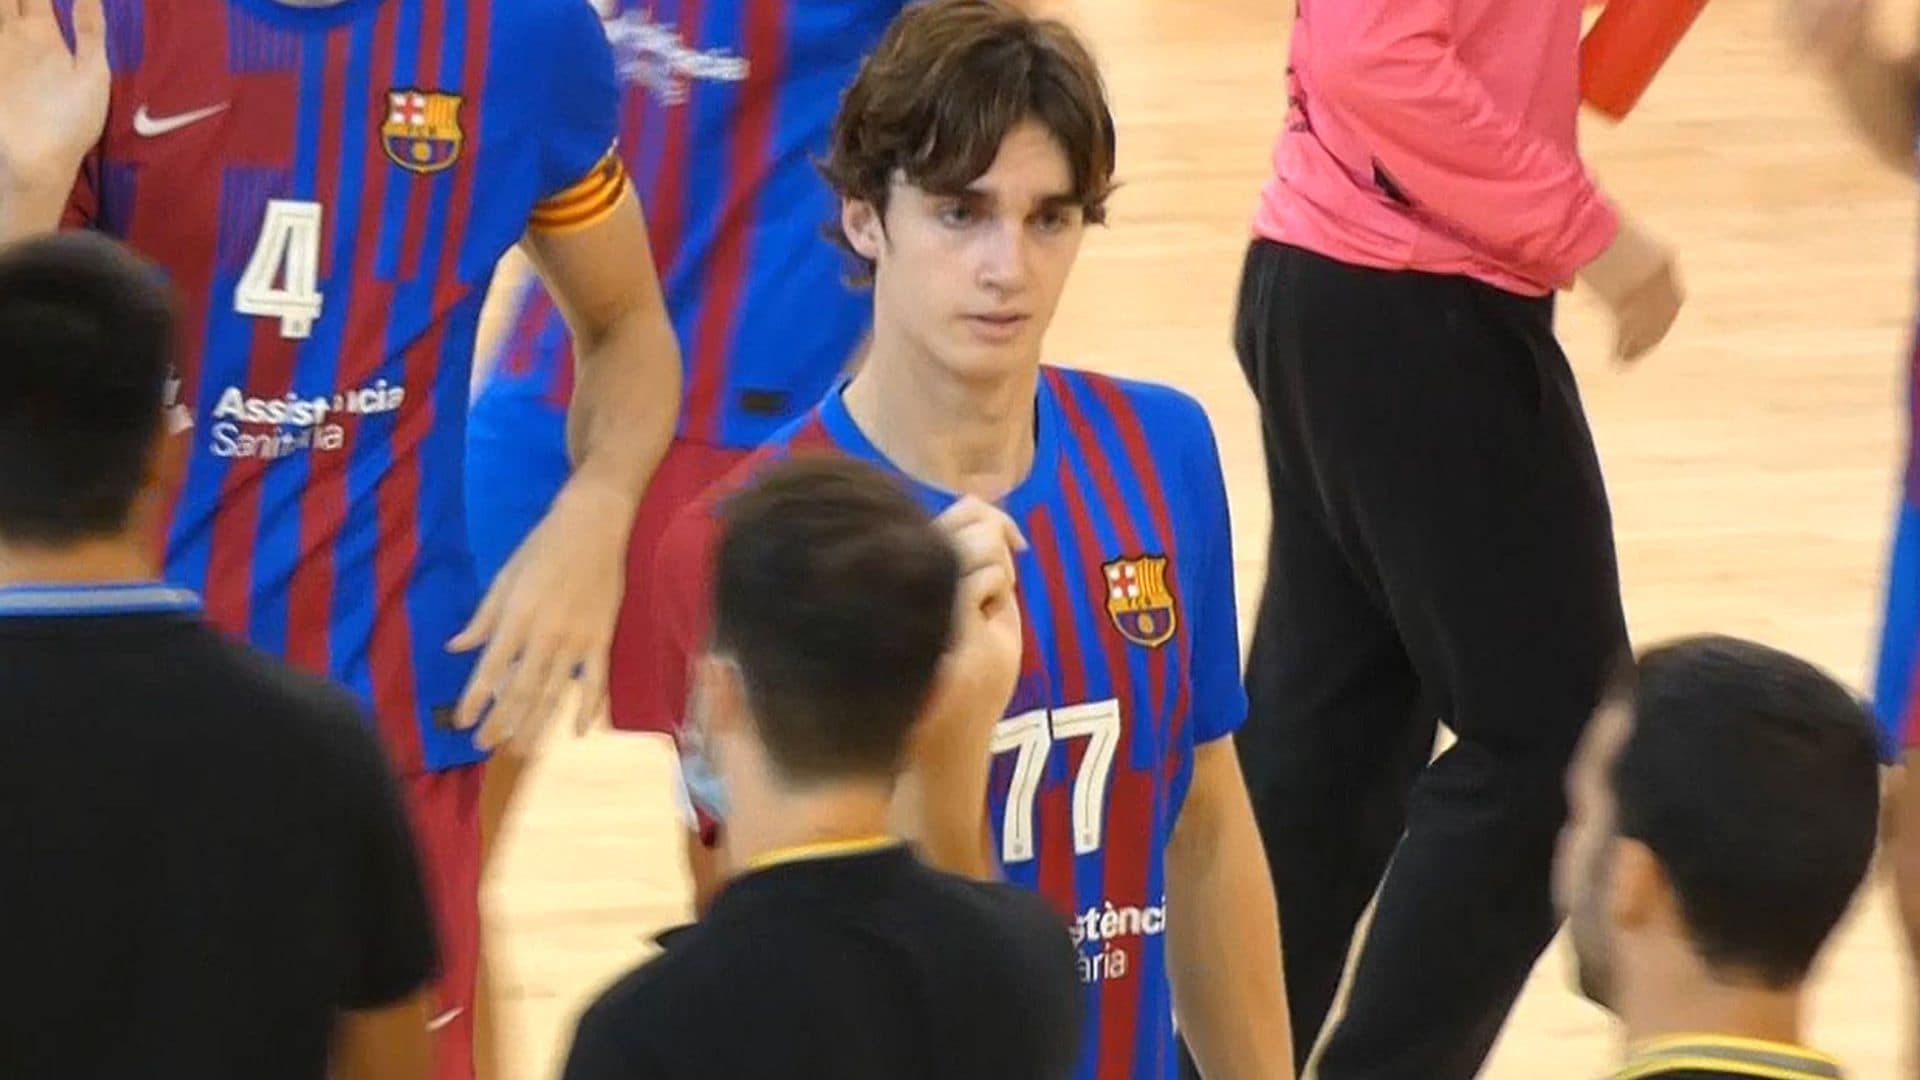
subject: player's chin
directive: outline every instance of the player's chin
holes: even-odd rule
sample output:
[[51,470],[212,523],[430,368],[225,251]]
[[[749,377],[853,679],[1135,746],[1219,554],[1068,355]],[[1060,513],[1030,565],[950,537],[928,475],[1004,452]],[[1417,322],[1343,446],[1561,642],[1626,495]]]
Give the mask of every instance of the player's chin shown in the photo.
[[951,339],[944,362],[958,376],[968,379],[993,380],[1033,370],[1040,363],[1037,335],[1031,332],[1031,326],[1021,326],[1014,333],[999,327],[988,328],[984,333],[964,320],[960,332]]

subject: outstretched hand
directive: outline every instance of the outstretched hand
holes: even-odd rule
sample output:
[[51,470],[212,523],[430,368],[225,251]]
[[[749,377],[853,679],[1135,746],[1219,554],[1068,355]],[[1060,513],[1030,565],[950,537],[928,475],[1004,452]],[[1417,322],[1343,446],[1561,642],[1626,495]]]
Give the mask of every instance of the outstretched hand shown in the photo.
[[456,725],[463,729],[479,728],[475,743],[490,750],[509,743],[516,752],[528,753],[554,718],[571,712],[581,732],[606,713],[609,655],[625,584],[627,543],[633,510],[631,502],[570,485],[497,575],[469,625],[447,645],[456,653],[484,648],[457,710]]
[[110,84],[102,0],[77,0],[73,9],[74,47],[69,50],[50,0],[0,0],[0,101],[6,104],[0,111],[0,199],[55,193],[63,200],[85,155],[101,136],[107,114]]

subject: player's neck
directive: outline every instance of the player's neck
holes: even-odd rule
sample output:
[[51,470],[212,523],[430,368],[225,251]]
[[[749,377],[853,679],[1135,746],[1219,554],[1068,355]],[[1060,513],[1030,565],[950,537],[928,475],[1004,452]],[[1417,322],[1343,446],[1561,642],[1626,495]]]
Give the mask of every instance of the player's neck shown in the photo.
[[737,874],[765,861],[812,850],[831,852],[836,843],[866,840],[887,835],[890,794],[884,787],[870,784],[836,784],[798,790],[774,786],[730,792],[731,809],[727,822],[727,856],[732,870]]
[[141,544],[131,537],[101,537],[52,546],[14,544],[0,539],[0,586],[57,583],[100,584],[149,581],[155,577],[154,569]]
[[1620,1004],[1620,1015],[1628,1048],[1675,1035],[1719,1035],[1798,1045],[1802,1036],[1802,997],[1797,987],[1779,991],[1755,985],[1732,984],[1715,978],[1692,954],[1652,963]]
[[878,333],[864,365],[844,391],[844,402],[853,421],[888,461],[919,482],[946,491],[996,500],[1020,484],[1032,467],[1035,444],[1035,396],[1038,377],[1037,363],[994,379],[962,379],[937,362],[900,347],[887,347]]

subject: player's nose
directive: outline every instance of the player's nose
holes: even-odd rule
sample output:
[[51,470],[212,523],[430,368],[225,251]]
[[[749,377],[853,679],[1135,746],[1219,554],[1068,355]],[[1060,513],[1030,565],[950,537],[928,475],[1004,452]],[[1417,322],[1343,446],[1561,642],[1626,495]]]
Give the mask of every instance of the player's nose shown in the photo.
[[1004,296],[1022,290],[1030,278],[1031,253],[1029,239],[1021,223],[1001,221],[983,238],[977,275],[981,284],[997,294]]

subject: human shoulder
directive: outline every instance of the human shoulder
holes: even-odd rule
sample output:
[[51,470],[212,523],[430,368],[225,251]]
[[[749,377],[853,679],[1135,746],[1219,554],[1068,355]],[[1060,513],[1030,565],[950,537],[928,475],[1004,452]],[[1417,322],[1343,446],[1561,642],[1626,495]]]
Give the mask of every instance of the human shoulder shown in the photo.
[[1007,883],[975,880],[928,868],[927,872],[937,887],[959,904],[973,911],[982,922],[1003,928],[1005,932],[1047,949],[1068,941],[1067,921],[1039,893]]
[[1005,969],[1002,974],[1021,977],[1021,981],[1008,986],[1026,992],[1047,989],[1026,980],[1035,973],[1072,972],[1074,952],[1067,922],[1040,894],[1010,884],[977,880],[923,867],[924,880],[932,892],[940,897],[941,917],[956,935],[955,940],[967,942],[976,962]]
[[[582,1014],[575,1039],[574,1057],[597,1060],[653,1061],[673,1047],[701,1047],[704,1036],[742,1017],[741,997],[756,987],[755,949],[759,946],[753,934],[717,933],[704,924],[696,924],[674,938],[672,945],[607,985]],[[570,1064],[567,1075],[570,1080],[576,1073]]]
[[251,645],[207,628],[196,655],[182,657],[182,662],[200,665],[199,680],[219,715],[208,718],[229,737],[239,734],[251,745],[250,758],[297,762],[304,775],[324,774],[328,780],[356,778],[358,782],[336,789],[323,785],[324,790],[364,792],[366,783],[388,779],[389,768],[372,733],[370,713],[360,701],[336,685],[295,669]]
[[588,44],[604,43],[604,31],[594,4],[585,0],[449,0],[472,8],[484,3],[495,39],[510,48],[514,54],[557,74],[564,73],[568,64],[578,58],[555,52],[531,53],[529,47],[537,45],[545,49],[555,49],[584,40]]
[[198,655],[182,661],[204,665],[208,676],[217,678],[235,705],[269,708],[310,729],[331,735],[341,727],[356,728],[364,726],[365,710],[358,700],[336,685],[296,669],[252,645],[204,627],[198,637]]
[[810,411],[773,435],[672,516],[662,540],[661,550],[677,545],[674,557],[679,558],[705,551],[714,536],[727,499],[745,487],[767,468],[798,455],[817,452],[837,452],[814,411]]
[[1078,969],[1078,953],[1065,918],[1037,893],[1001,883],[975,881],[932,872],[942,880],[938,884],[971,913],[951,920],[949,946],[955,959],[945,974],[952,991],[987,1029],[994,1032],[1001,1051],[1037,1069],[1032,1075],[1065,1076],[1074,1058],[1085,1009]]
[[1183,532],[1200,522],[1212,522],[1225,501],[1223,468],[1213,427],[1205,408],[1194,396],[1166,384],[1117,377],[1073,368],[1051,367],[1042,370],[1065,423],[1076,439],[1092,442],[1103,459],[1144,483],[1154,506],[1163,500]]
[[1056,393],[1066,393],[1113,413],[1117,421],[1134,420],[1151,445],[1188,445],[1200,441],[1211,447],[1213,440],[1211,421],[1204,407],[1194,396],[1164,383],[1120,377],[1073,367],[1046,366],[1042,375],[1051,381]]

